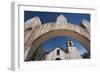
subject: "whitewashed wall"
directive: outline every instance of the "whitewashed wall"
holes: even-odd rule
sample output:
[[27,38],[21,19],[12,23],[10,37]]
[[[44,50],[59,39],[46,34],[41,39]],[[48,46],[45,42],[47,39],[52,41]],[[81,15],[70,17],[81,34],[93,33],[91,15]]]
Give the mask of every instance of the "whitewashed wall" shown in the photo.
[[[67,54],[62,50],[58,47],[56,48],[50,52],[50,53],[46,55],[46,60],[55,60],[56,58],[60,58],[62,60],[68,59],[68,54]],[[58,54],[57,56],[57,50],[61,51],[60,52],[59,56]]]
[[78,51],[76,47],[68,47],[69,51],[69,59],[82,59],[82,57],[81,57],[79,52]]

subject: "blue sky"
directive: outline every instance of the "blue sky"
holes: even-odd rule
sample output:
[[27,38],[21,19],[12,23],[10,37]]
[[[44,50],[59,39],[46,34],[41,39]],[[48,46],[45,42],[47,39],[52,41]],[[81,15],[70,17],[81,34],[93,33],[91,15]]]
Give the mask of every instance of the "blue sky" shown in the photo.
[[[65,16],[67,19],[67,21],[71,23],[76,25],[80,25],[81,20],[84,19],[90,22],[90,14],[78,13],[64,13],[58,12],[60,13],[54,12],[40,12],[34,11],[36,12],[32,11],[24,11],[24,22],[31,18],[32,18],[36,16],[38,16],[40,19],[42,24],[50,22],[56,22],[56,18],[61,14]],[[66,49],[67,45],[66,44],[66,40],[70,40],[69,39],[73,41],[74,45],[78,48],[78,51],[82,54],[84,52],[86,52],[85,48],[76,40],[72,38],[68,37],[65,37],[58,36],[54,37],[43,43],[42,46],[46,52],[48,52],[54,48],[54,47],[58,45],[65,49]]]
[[42,49],[43,47],[46,52],[52,51],[51,50],[59,45],[64,49],[67,49],[67,43],[66,45],[67,41],[68,40],[72,40],[75,47],[76,45],[77,49],[80,53],[81,55],[83,52],[87,52],[83,46],[76,40],[70,37],[61,36],[58,36],[54,37],[50,39],[42,44]]
[[38,12],[34,11],[36,12],[30,11],[25,11],[24,14],[24,18],[25,16],[24,21],[25,21],[36,16],[39,16],[40,20],[41,20],[42,24],[49,22],[55,22],[57,17],[61,14],[65,16],[67,18],[68,22],[78,25],[79,25],[82,19],[84,19],[88,21],[90,21],[90,14],[85,14],[79,13],[81,14],[77,13],[62,13],[48,12]]

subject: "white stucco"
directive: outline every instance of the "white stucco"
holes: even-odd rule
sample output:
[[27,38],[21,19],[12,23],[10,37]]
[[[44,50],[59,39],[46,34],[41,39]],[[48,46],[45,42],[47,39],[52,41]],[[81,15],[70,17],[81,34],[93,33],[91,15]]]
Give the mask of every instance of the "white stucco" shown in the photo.
[[68,47],[69,51],[69,59],[81,59],[83,57],[81,57],[79,52],[78,51],[76,47]]
[[[62,60],[68,59],[69,58],[67,53],[62,50],[62,49],[58,47],[53,50],[48,54],[46,56],[45,60],[55,60],[56,58],[60,58]],[[57,55],[57,50],[59,50],[59,55]]]
[[[66,52],[66,51],[61,49],[61,48],[58,47],[52,50],[50,53],[46,54],[45,59],[46,60],[56,60],[58,58],[62,59],[61,60],[74,59],[82,59],[82,58],[76,47],[72,46],[74,47],[70,46],[72,47],[68,47],[68,52]],[[58,56],[57,54],[57,50],[59,50],[60,54]]]

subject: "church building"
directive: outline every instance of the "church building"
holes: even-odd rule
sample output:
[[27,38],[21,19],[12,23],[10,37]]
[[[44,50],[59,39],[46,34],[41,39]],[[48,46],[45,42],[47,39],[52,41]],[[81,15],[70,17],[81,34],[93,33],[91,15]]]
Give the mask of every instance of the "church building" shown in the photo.
[[69,42],[68,40],[66,46],[68,47],[65,49],[59,46],[58,46],[54,48],[50,51],[49,52],[45,52],[43,48],[39,47],[34,55],[32,56],[31,61],[35,61],[46,60],[63,60],[76,59],[82,59],[82,57],[77,49],[74,45],[72,41],[69,40]]
[[59,46],[58,46],[45,55],[45,60],[61,60],[74,59],[81,59],[82,58],[79,53],[76,47],[74,46],[72,41],[67,41],[67,46],[69,46],[65,49],[64,49]]

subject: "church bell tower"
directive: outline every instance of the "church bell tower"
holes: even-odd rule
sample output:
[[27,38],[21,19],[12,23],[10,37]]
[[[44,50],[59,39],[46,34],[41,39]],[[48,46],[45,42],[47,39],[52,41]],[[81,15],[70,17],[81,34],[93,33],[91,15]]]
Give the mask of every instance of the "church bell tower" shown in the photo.
[[76,47],[74,45],[73,41],[69,40],[68,39],[67,43],[69,56],[69,59],[81,59],[82,58]]

